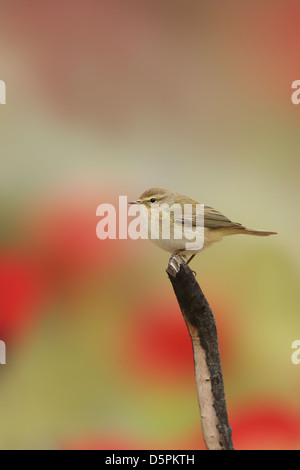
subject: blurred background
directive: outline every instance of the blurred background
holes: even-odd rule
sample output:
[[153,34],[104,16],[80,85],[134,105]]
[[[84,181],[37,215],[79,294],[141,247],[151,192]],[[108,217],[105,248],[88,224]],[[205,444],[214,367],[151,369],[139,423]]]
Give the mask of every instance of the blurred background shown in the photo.
[[279,231],[279,235],[270,238],[230,237],[197,257],[192,265],[216,317],[230,424],[236,449],[300,449],[300,366],[292,365],[292,342],[300,338],[299,176],[300,108],[291,103],[291,83],[299,77],[300,6],[298,0],[258,1],[133,1],[0,0],[0,79],[7,83],[7,104],[0,106],[0,339],[7,343],[7,366],[0,366],[0,449],[203,449],[190,340],[165,270],[169,256],[146,240],[121,240],[101,241],[96,238],[96,207],[103,202],[116,203],[120,194],[133,200],[149,187],[160,186],[182,192],[221,211],[230,218],[254,228]]

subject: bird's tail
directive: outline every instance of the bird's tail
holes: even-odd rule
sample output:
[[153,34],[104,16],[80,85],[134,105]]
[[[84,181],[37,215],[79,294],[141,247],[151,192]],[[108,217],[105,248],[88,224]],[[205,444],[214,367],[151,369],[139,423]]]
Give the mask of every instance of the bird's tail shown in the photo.
[[275,234],[277,234],[277,232],[271,231],[258,230],[245,227],[243,227],[239,230],[235,232],[237,233],[250,235],[261,236],[267,236]]

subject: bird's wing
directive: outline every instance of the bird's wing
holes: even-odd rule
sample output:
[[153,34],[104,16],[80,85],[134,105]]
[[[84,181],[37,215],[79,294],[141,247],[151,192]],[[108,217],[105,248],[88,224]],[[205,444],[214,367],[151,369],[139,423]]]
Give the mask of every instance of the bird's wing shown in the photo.
[[221,213],[214,209],[208,206],[204,206],[204,223],[205,227],[216,228],[226,228],[239,226],[242,227],[242,225],[234,222],[229,219]]
[[[204,226],[213,229],[235,227],[243,227],[241,224],[233,222],[221,213],[209,206],[204,206]],[[189,225],[195,227],[198,225],[196,215],[196,208],[194,200],[193,202],[192,219],[186,218],[185,222],[183,217],[177,218],[175,219],[175,223],[179,223]],[[190,203],[191,199],[187,202]]]

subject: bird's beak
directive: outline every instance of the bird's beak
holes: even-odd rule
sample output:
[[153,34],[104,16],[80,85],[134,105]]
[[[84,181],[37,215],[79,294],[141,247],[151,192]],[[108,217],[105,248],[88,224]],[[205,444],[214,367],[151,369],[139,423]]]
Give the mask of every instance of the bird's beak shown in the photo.
[[133,201],[127,202],[130,204],[139,204],[142,202],[139,200],[135,200],[137,201]]

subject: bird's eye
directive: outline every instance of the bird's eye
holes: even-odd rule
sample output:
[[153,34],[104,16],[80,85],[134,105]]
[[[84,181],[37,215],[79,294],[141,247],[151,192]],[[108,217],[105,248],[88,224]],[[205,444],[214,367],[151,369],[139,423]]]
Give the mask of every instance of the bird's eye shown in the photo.
[[155,203],[156,202],[156,198],[151,198],[150,201],[151,203]]

